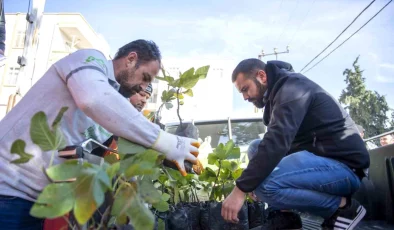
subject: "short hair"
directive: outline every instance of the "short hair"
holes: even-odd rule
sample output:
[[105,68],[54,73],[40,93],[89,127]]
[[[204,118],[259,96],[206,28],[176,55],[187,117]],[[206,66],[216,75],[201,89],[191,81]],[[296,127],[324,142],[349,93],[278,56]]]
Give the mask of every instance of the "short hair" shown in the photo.
[[265,68],[266,64],[262,61],[256,58],[249,58],[251,59],[246,59],[242,61],[237,65],[232,74],[232,82],[235,82],[239,74],[242,73],[246,75],[247,77],[255,71],[258,70],[265,70]]
[[137,69],[139,64],[144,63],[151,61],[159,61],[160,64],[161,62],[161,53],[158,46],[152,41],[145,40],[141,39],[130,42],[120,48],[119,49],[114,58],[114,60],[118,60],[119,59],[127,56],[131,52],[136,52],[138,56],[138,60],[136,65]]
[[356,124],[357,128],[360,133],[365,132],[365,129],[360,125]]

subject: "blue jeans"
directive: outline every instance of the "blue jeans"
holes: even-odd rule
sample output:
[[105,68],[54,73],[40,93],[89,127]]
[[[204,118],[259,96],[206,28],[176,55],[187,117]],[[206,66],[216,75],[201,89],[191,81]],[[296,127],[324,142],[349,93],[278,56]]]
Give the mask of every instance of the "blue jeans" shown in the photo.
[[15,230],[42,230],[44,221],[43,219],[40,219],[30,216],[29,212],[33,204],[34,203],[20,198],[0,195],[0,229]]
[[346,197],[350,196],[360,188],[360,180],[350,168],[338,161],[329,158],[321,157],[307,151],[301,151],[284,157],[273,171],[255,191],[255,195],[261,200],[267,203],[275,209],[286,210],[294,209],[303,212],[308,212],[326,218],[331,217],[339,207],[342,197]]

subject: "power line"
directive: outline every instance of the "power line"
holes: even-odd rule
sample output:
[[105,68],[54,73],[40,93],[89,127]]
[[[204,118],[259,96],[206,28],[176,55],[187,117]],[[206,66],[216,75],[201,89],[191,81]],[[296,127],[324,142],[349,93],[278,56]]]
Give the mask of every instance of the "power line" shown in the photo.
[[357,33],[364,27],[374,18],[385,8],[394,0],[390,0],[387,4],[380,9],[377,13],[364,24],[356,31],[344,41],[328,54],[324,57],[318,62],[310,68],[303,73],[304,74],[316,66],[340,47],[351,38]]
[[282,31],[276,40],[277,41],[279,42],[277,42],[278,44],[281,40],[282,36],[285,32],[288,25],[290,21],[293,17],[294,13],[296,10],[299,4],[299,0],[297,0],[296,5],[296,7],[295,7],[287,21],[287,24],[286,22],[284,29],[283,27]]
[[338,36],[326,47],[315,57],[307,64],[302,68],[300,72],[301,72],[315,60],[325,51],[344,33],[359,17],[377,0],[374,0],[362,10],[353,20]]
[[295,37],[297,33],[305,21],[305,20],[308,16],[310,12],[313,7],[314,4],[316,0],[313,0],[313,1],[308,11],[302,21],[299,25],[298,27],[294,33],[289,43],[288,44],[289,46]]

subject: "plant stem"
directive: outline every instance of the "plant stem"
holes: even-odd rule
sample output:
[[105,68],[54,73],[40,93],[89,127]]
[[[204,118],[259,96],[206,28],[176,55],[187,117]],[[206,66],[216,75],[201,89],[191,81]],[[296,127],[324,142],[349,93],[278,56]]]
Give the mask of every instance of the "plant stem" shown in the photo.
[[74,226],[70,223],[69,219],[65,216],[63,216],[63,219],[67,222],[68,226],[72,228],[73,230],[74,228]]
[[215,187],[218,180],[222,164],[221,165],[221,160],[219,160],[219,166],[217,176],[216,176],[214,184],[212,188],[211,193],[209,197],[211,199],[212,199],[213,191]]
[[182,120],[180,116],[180,103],[179,98],[180,88],[178,88],[177,93],[177,114],[180,122],[180,126],[181,128],[183,127]]
[[51,156],[49,164],[49,168],[52,166],[54,159],[56,151],[53,151],[51,155]]
[[103,225],[105,230],[108,226],[109,221],[110,221],[112,209],[113,208],[114,198],[111,192],[110,192],[106,194],[106,198],[109,199],[110,206],[108,207],[107,208],[102,216],[101,223],[100,222],[100,227]]
[[113,186],[113,190],[115,191],[118,184],[121,179],[121,176],[119,175],[115,182]]
[[157,110],[156,115],[154,121],[156,123],[158,119],[161,115],[161,111],[163,106],[164,106],[166,102],[162,103],[159,107],[158,112]]

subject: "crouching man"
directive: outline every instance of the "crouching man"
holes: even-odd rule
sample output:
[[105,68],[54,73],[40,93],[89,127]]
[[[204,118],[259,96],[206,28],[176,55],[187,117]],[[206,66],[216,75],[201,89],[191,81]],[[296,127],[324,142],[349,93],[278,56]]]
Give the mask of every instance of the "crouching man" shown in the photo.
[[244,203],[246,193],[254,192],[259,200],[266,202],[271,208],[266,224],[260,229],[301,229],[302,225],[299,216],[288,210],[297,210],[303,212],[307,212],[324,217],[323,229],[353,229],[365,215],[366,211],[357,201],[351,198],[353,193],[360,187],[360,179],[364,177],[370,162],[368,152],[353,121],[347,113],[333,97],[321,87],[301,74],[294,73],[291,65],[283,62],[273,61],[266,64],[258,59],[248,59],[239,63],[233,72],[232,79],[235,86],[247,101],[251,102],[259,108],[265,108],[263,118],[268,130],[259,144],[255,155],[251,158],[247,167],[236,181],[236,185],[232,192],[225,200],[222,207],[222,216],[229,222],[238,222],[238,213]]

